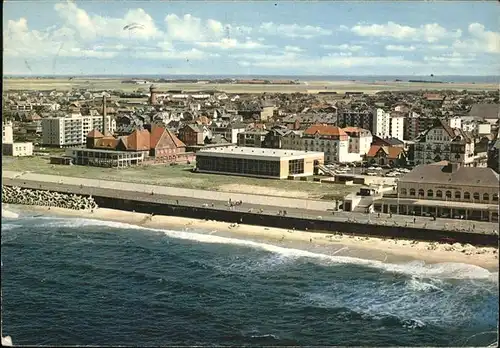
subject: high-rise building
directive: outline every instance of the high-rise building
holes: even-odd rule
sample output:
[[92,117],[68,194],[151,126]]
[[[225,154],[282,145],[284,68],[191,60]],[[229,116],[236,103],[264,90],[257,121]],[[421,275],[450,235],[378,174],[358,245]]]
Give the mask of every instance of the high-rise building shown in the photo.
[[[69,117],[64,117],[48,118],[42,119],[42,145],[64,147],[82,145],[86,143],[86,137],[89,132],[94,129],[97,129],[102,132],[108,132],[113,133],[116,129],[116,121],[109,116],[81,116],[81,114],[73,114]],[[104,123],[106,123],[106,129],[104,129]],[[102,122],[105,117],[106,122]]]

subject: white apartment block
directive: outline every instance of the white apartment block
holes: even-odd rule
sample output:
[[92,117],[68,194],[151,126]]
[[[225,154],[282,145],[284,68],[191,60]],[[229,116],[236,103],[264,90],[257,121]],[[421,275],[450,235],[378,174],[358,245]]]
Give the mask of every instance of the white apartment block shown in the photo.
[[3,122],[2,125],[2,144],[12,144],[13,142],[13,125],[11,121],[7,121],[9,122]]
[[402,115],[392,115],[380,108],[376,110],[376,114],[373,120],[373,135],[384,139],[392,137],[398,139],[402,141],[404,138],[404,129],[405,117]]
[[390,118],[390,137],[392,137],[402,141],[404,140],[404,129],[405,117],[403,116],[394,116]]
[[376,110],[376,114],[374,118],[373,119],[373,134],[379,137],[384,139],[390,137],[390,114],[389,112],[385,112],[384,110],[380,108]]
[[82,116],[79,114],[73,114],[69,117],[59,118],[50,118],[42,119],[42,144],[49,146],[56,146],[61,147],[82,145],[86,143],[86,137],[89,132],[94,129],[98,129],[101,133],[107,131],[113,133],[116,131],[116,121],[109,116],[106,116],[107,120],[107,126],[105,131],[103,128],[103,116]]

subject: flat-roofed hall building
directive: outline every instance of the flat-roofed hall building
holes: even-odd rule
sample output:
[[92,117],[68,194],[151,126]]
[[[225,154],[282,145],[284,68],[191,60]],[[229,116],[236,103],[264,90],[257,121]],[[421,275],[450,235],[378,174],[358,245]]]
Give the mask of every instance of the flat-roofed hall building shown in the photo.
[[196,154],[196,163],[197,171],[201,172],[248,176],[279,179],[285,179],[291,177],[305,177],[313,175],[315,166],[324,163],[324,153],[292,150],[270,149],[232,146],[233,147],[220,147],[200,150]]
[[104,149],[71,148],[66,150],[66,158],[72,158],[72,163],[76,165],[88,165],[101,167],[118,168],[122,168],[132,166],[141,165],[146,157],[143,151],[117,151]]
[[437,163],[417,166],[414,170],[399,179],[397,187],[397,193],[374,202],[374,211],[411,215],[420,215],[494,222],[498,222],[499,216],[499,174],[490,168],[478,167],[465,167],[457,163],[448,163],[445,161]]

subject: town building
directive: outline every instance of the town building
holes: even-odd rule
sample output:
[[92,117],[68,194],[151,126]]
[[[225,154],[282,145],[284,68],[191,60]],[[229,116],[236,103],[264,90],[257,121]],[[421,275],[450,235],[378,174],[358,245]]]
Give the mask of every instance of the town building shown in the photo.
[[405,118],[403,138],[402,140],[413,140],[423,132],[432,127],[437,119],[425,116],[421,116],[418,114],[413,112]]
[[383,110],[379,108],[376,112],[375,116],[373,120],[373,134],[381,138],[387,138],[391,137],[396,138],[402,140],[404,139],[404,123],[405,117],[400,113],[390,113]]
[[237,145],[240,147],[264,147],[265,138],[268,133],[267,131],[249,130],[248,130],[238,134],[238,138]]
[[[42,145],[51,146],[65,147],[83,145],[86,143],[86,136],[92,129],[98,129],[102,132],[106,131],[112,133],[114,133],[116,129],[116,121],[109,116],[83,116],[80,114],[72,114],[68,117],[55,117],[42,119]],[[104,129],[104,124],[106,124],[106,129]],[[103,121],[104,118],[106,122]]]
[[437,163],[417,166],[414,170],[400,178],[397,185],[397,193],[374,202],[374,212],[380,212],[422,216],[431,216],[483,221],[498,222],[499,207],[498,194],[499,181],[500,175],[490,168],[463,167],[458,163],[444,161]]
[[468,114],[471,117],[475,119],[487,122],[491,124],[498,124],[500,117],[500,105],[493,103],[480,103],[472,105],[471,109]]
[[406,152],[403,147],[399,147],[383,145],[372,145],[369,150],[365,157],[367,163],[372,164],[384,165],[397,166],[402,166],[406,165],[407,158],[406,156]]
[[487,155],[487,166],[495,171],[495,172],[500,173],[500,155],[499,157],[500,149],[500,137],[499,139],[497,135],[497,138],[493,140],[489,147]]
[[263,147],[266,148],[274,148],[279,149],[283,148],[283,137],[292,132],[294,132],[293,131],[282,125],[278,125],[271,128],[267,133],[265,137]]
[[6,156],[22,157],[27,156],[32,156],[33,154],[33,143],[31,142],[15,142],[11,143],[2,143],[2,154]]
[[161,162],[176,162],[181,158],[185,157],[185,144],[181,141],[169,130],[156,125],[147,125],[145,129],[137,129],[129,135],[116,138],[107,132],[103,134],[96,129],[92,130],[86,137],[86,148],[73,148],[67,151],[67,155],[73,158],[72,164],[113,167],[119,168],[134,165],[141,164],[146,161]]
[[178,136],[181,141],[188,146],[201,146],[205,144],[207,138],[211,139],[212,135],[212,131],[208,127],[204,125],[191,124],[187,124],[180,128],[179,131]]
[[384,138],[388,138],[390,135],[390,113],[385,111],[384,110],[379,108],[376,111],[375,117],[373,119],[373,134],[379,137]]
[[347,127],[342,129],[349,137],[348,154],[353,154],[360,157],[355,159],[355,161],[362,161],[363,156],[364,156],[369,152],[373,139],[373,137],[370,131],[361,128],[355,127]]
[[413,161],[415,165],[426,164],[443,161],[443,160],[457,162],[465,166],[473,166],[474,162],[474,141],[469,134],[460,129],[452,128],[443,120],[437,120],[432,128],[421,134],[412,146]]
[[221,147],[199,150],[196,155],[196,170],[200,172],[247,176],[267,178],[282,179],[297,177],[307,177],[313,175],[316,166],[324,163],[324,154],[320,152],[310,152],[291,150],[269,149],[242,147],[235,146],[231,147]]
[[66,149],[66,158],[71,158],[71,163],[77,165],[93,166],[113,168],[121,168],[139,165],[143,163],[145,156],[144,152],[138,151],[119,151],[104,149],[76,148]]
[[5,121],[7,122],[2,122],[2,144],[7,143],[7,144],[11,144],[14,142],[13,137],[13,123],[10,121]]
[[376,145],[383,146],[396,147],[405,148],[405,142],[399,139],[393,138],[392,137],[388,138],[382,138],[375,136],[373,136],[373,140],[372,141],[371,146]]
[[389,136],[400,140],[404,140],[404,127],[405,117],[401,115],[391,115],[390,119],[389,130]]
[[22,157],[27,156],[33,156],[33,143],[29,142],[14,142],[13,133],[13,125],[11,121],[2,122],[2,154],[6,156]]
[[337,124],[338,126],[343,128],[351,126],[369,130],[374,134],[373,130],[374,116],[374,112],[368,108],[359,110],[345,109],[338,109]]
[[229,141],[230,143],[237,144],[238,140],[238,134],[246,130],[246,126],[242,123],[238,122],[232,123],[227,123],[222,122],[218,123],[212,123],[211,130],[213,136],[220,135]]
[[324,153],[326,162],[329,163],[338,162],[342,163],[351,162],[352,156],[349,155],[349,136],[340,127],[318,124],[305,129],[301,136],[294,132],[290,133],[283,138],[283,149],[290,149],[306,151],[320,151]]

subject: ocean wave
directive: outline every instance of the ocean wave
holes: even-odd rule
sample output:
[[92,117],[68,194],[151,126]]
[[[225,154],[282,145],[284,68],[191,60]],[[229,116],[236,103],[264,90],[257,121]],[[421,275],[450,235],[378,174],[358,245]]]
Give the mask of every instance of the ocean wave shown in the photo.
[[324,308],[338,313],[339,319],[350,321],[353,317],[368,321],[381,321],[386,326],[398,325],[407,329],[418,329],[430,325],[460,325],[469,321],[474,314],[465,302],[460,302],[450,294],[437,294],[433,296],[424,295],[402,289],[393,285],[376,287],[363,286],[359,289],[354,290],[345,283],[342,290],[338,289],[334,290],[327,288],[321,291],[304,294],[304,301],[314,308]]
[[20,224],[2,223],[1,227],[1,231],[3,232],[15,229],[23,226]]
[[151,228],[126,223],[80,218],[49,217],[37,217],[37,219],[48,220],[40,226],[49,227],[58,227],[79,228],[89,226],[103,226],[118,229],[125,229],[146,230],[160,232],[171,238],[210,244],[221,244],[234,245],[263,250],[281,256],[270,262],[283,262],[283,258],[290,260],[305,258],[327,265],[351,264],[376,268],[384,271],[403,274],[425,278],[462,279],[482,279],[497,282],[498,272],[492,272],[482,267],[469,264],[448,262],[433,264],[427,264],[423,261],[413,261],[408,263],[398,264],[385,263],[381,261],[364,259],[346,256],[328,255],[299,249],[287,248],[265,243],[247,240],[200,233]]

